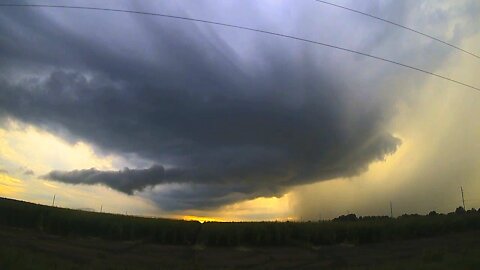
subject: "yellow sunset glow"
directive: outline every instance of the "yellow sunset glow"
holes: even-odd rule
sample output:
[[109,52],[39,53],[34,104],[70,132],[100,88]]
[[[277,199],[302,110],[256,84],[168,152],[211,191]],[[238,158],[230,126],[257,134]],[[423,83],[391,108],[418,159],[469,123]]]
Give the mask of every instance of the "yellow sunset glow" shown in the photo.
[[27,167],[38,173],[46,173],[52,169],[61,168],[67,168],[74,169],[95,167],[101,169],[112,169],[113,156],[108,156],[100,157],[95,154],[93,148],[84,142],[77,142],[72,144],[50,133],[41,130],[32,126],[25,126],[16,122],[10,121],[8,130],[4,129],[0,129],[0,157],[10,161],[20,166]]
[[17,196],[24,190],[24,188],[21,180],[11,177],[3,173],[0,173],[0,196],[6,197]]

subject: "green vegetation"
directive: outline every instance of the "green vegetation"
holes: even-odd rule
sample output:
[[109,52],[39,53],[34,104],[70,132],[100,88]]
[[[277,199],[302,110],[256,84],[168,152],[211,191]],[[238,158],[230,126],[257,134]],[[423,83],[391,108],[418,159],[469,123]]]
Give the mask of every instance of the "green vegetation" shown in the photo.
[[39,230],[37,231],[63,236],[96,237],[111,240],[146,240],[161,244],[189,245],[195,243],[200,227],[200,222],[163,219],[159,219],[138,217],[103,213],[99,213],[61,208],[47,206],[7,199],[0,199],[0,225],[21,228]]
[[138,217],[81,211],[40,205],[7,199],[0,199],[0,269],[204,269],[415,269],[478,269],[480,262],[480,212],[459,208],[453,213],[445,215],[433,212],[426,216],[406,215],[397,218],[381,217],[358,217],[352,214],[339,217],[331,221],[307,222],[248,222],[228,223],[208,222],[202,224],[198,222]]
[[235,246],[239,245],[258,246],[299,245],[305,244],[315,246],[347,243],[357,245],[437,236],[450,233],[467,231],[480,229],[480,214],[476,211],[470,211],[462,214],[434,215],[425,216],[413,215],[405,215],[395,219],[382,217],[369,217],[346,221],[293,222],[257,222],[235,223],[204,223],[199,240],[209,246]]
[[93,270],[116,269],[122,270],[153,269],[399,269],[477,269],[480,264],[480,231],[449,234],[437,237],[354,246],[345,244],[339,245],[311,247],[303,246],[273,247],[217,247],[177,245],[160,245],[143,241],[113,241],[87,237],[61,237],[23,229],[0,227],[0,269],[4,270],[16,269],[52,269],[73,270],[88,269]]
[[228,223],[208,222],[203,224],[193,221],[187,221],[139,217],[81,211],[40,205],[8,199],[0,199],[0,225],[19,228],[32,229],[37,231],[60,236],[85,237],[94,237],[109,240],[127,241],[140,240],[159,244],[180,245],[196,245],[225,247],[250,246],[318,246],[340,244],[351,244],[358,245],[437,236],[452,233],[476,230],[480,229],[480,213],[474,210],[464,211],[461,207],[454,213],[444,215],[433,212],[426,216],[414,215],[405,215],[397,218],[381,217],[362,217],[358,218],[354,215],[341,216],[331,221],[307,222],[242,222]]

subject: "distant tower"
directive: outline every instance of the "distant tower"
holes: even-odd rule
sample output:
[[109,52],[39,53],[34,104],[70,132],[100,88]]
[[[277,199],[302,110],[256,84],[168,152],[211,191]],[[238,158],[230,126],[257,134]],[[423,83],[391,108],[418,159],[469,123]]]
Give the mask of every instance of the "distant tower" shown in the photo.
[[393,218],[393,210],[392,203],[390,200],[390,217]]
[[462,202],[464,210],[466,210],[465,204],[464,197],[463,187],[462,186],[460,187],[461,189]]

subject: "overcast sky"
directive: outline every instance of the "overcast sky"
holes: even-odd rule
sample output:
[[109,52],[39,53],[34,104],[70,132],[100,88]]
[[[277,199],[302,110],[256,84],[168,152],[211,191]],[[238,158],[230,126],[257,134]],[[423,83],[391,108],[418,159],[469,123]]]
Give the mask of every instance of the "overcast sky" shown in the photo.
[[[243,30],[157,17],[98,11],[1,7],[0,13],[0,195],[48,204],[53,194],[58,194],[60,204],[67,207],[98,209],[102,204],[107,211],[189,218],[199,216],[222,220],[303,219],[329,218],[349,212],[365,215],[386,214],[389,202],[393,201],[397,215],[406,212],[450,211],[460,204],[459,187],[464,185],[468,207],[480,207],[480,175],[480,126],[476,116],[480,114],[480,93],[446,81],[380,61],[302,42]],[[480,60],[424,37],[366,17],[312,1],[273,0],[117,1],[68,1],[68,4],[154,12],[210,20],[266,30],[336,45],[386,58],[441,74],[478,87],[480,83],[475,71],[480,69]],[[337,2],[420,30],[476,53],[480,53],[480,2],[472,1],[342,1]],[[53,1],[36,1],[31,3],[57,3]]]

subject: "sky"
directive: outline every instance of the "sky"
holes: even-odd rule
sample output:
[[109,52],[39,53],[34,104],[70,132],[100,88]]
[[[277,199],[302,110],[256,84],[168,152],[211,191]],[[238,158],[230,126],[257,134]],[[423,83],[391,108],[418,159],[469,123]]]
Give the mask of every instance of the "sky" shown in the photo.
[[[460,187],[464,189],[467,208],[480,207],[480,124],[475,116],[480,114],[480,92],[437,78],[377,60],[299,41],[238,29],[150,16],[89,10],[0,7],[0,196],[50,205],[55,194],[57,206],[95,211],[202,220],[234,221],[249,220],[306,220],[329,219],[348,212],[363,215],[389,215],[391,201],[395,215],[406,213],[450,212],[461,204]],[[104,1],[72,1],[67,4],[152,12],[209,20],[255,28],[344,47],[417,67],[479,87],[480,60],[433,40],[373,19],[309,0],[254,0]],[[480,3],[476,1],[372,1],[333,1],[414,28],[480,55]],[[25,3],[52,4],[56,1],[30,1]]]

